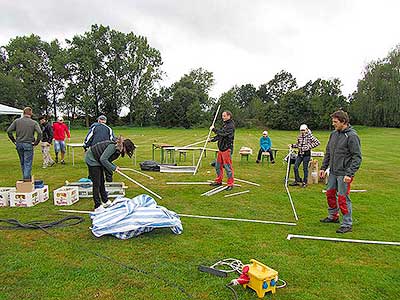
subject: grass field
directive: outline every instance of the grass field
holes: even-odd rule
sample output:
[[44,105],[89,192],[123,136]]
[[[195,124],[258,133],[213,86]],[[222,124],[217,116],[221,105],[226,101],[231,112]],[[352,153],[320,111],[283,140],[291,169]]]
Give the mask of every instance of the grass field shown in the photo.
[[[95,239],[89,229],[90,219],[85,215],[85,222],[73,227],[49,230],[53,237],[39,230],[0,230],[0,299],[188,299],[187,293],[194,299],[232,299],[233,295],[224,285],[234,278],[221,278],[197,271],[199,264],[210,265],[220,259],[232,257],[247,263],[254,258],[275,269],[288,284],[286,288],[278,290],[275,297],[268,293],[265,299],[336,299],[400,299],[400,247],[286,239],[288,233],[320,236],[400,242],[399,162],[400,129],[390,129],[357,127],[362,143],[363,162],[354,182],[352,189],[367,189],[367,193],[353,193],[353,232],[343,235],[336,234],[337,224],[320,224],[319,219],[325,217],[327,207],[322,184],[312,185],[305,189],[291,187],[291,192],[299,218],[296,226],[288,226],[182,218],[184,230],[182,235],[175,235],[168,229],[157,230],[133,239],[122,241],[110,236]],[[162,196],[158,203],[177,213],[294,222],[294,217],[283,183],[286,167],[282,160],[286,151],[279,151],[276,165],[255,164],[255,156],[248,162],[240,162],[238,150],[242,145],[258,149],[259,131],[240,129],[236,132],[234,163],[235,177],[260,183],[261,188],[244,184],[233,191],[249,189],[250,193],[239,196],[224,198],[223,193],[210,197],[200,197],[210,186],[181,186],[165,185],[169,181],[202,181],[214,179],[215,173],[209,164],[214,154],[207,154],[197,175],[152,173],[155,181],[131,173],[132,177]],[[137,146],[137,162],[151,159],[151,144],[155,142],[185,145],[204,139],[208,129],[169,129],[143,128],[121,129],[115,128],[115,132],[131,138]],[[48,183],[51,191],[63,185],[65,180],[75,181],[88,175],[83,159],[83,150],[76,151],[74,168],[68,156],[66,166],[58,165],[48,169],[41,169],[41,153],[36,148],[33,174]],[[3,132],[0,136],[0,186],[13,186],[21,176],[17,153]],[[53,205],[51,200],[31,208],[0,208],[0,219],[14,218],[24,222],[34,220],[55,220],[64,216],[57,211],[61,208]],[[295,141],[297,132],[270,131],[273,147],[282,148]],[[92,210],[92,199],[82,199],[69,209]],[[235,287],[240,299],[258,299],[252,290]],[[71,142],[81,143],[87,131],[73,129]],[[132,197],[145,191],[125,180],[129,188],[126,195]],[[322,144],[317,150],[324,151],[329,132],[315,131]],[[118,166],[132,167],[132,160],[121,158],[117,162]],[[121,177],[115,173],[114,181],[123,181]],[[191,154],[185,164],[191,164]]]

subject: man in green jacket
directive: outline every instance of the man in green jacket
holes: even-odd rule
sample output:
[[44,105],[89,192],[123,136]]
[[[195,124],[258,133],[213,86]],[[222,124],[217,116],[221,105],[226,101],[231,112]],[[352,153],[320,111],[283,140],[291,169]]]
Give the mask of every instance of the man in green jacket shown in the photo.
[[326,175],[329,166],[329,175],[326,194],[328,205],[328,217],[319,220],[324,223],[339,223],[339,207],[343,217],[341,227],[335,232],[340,233],[352,232],[352,204],[349,196],[350,190],[350,186],[356,172],[359,168],[362,160],[360,140],[356,132],[349,124],[349,115],[345,112],[340,110],[335,112],[331,116],[333,125],[335,129],[330,135],[321,169],[319,174],[322,179]]

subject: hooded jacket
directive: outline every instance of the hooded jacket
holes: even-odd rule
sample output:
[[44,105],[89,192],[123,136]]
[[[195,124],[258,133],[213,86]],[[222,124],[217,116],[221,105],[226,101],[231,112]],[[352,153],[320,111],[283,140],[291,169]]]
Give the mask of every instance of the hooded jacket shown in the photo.
[[232,119],[228,119],[230,120],[224,121],[223,128],[219,129],[214,128],[213,130],[217,135],[213,137],[211,141],[213,142],[218,141],[218,149],[221,151],[225,151],[229,149],[233,150],[234,136],[235,128],[234,123]]
[[355,130],[350,125],[345,129],[341,131],[334,130],[330,135],[326,149],[326,151],[322,165],[321,170],[326,170],[329,165],[331,173],[337,176],[346,176],[353,177],[356,172],[359,168],[362,160],[360,140]]

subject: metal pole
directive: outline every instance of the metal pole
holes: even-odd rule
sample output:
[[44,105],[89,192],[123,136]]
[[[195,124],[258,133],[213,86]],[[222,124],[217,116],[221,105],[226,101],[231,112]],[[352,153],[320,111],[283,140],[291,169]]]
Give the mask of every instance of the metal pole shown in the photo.
[[296,235],[288,234],[287,239],[290,240],[293,238],[319,240],[329,241],[342,242],[356,243],[371,244],[390,245],[400,246],[400,242],[388,242],[380,241],[366,240],[346,239],[336,238],[322,237],[314,236]]
[[236,178],[233,180],[237,181],[249,184],[251,185],[260,186],[260,184],[254,183],[249,181],[243,180]]
[[[211,134],[212,130],[210,129],[206,140],[202,150],[197,164],[195,169],[193,173],[193,175],[196,175],[198,169],[204,152],[209,139]],[[212,126],[216,125],[215,124],[216,119],[218,115],[221,105],[218,105],[218,107],[212,123]]]
[[144,173],[131,168],[125,168],[121,167],[120,170],[126,170],[134,172],[142,175],[149,178],[149,179],[153,180],[154,178],[151,176]]
[[223,196],[225,197],[229,197],[239,195],[250,192],[250,190],[245,190],[245,191],[234,193]]
[[[255,220],[247,219],[229,218],[225,217],[207,216],[198,215],[182,214],[177,214],[181,217],[197,218],[204,219],[222,220],[229,221],[233,221],[248,222],[257,223],[270,224],[283,225],[294,226],[298,225],[296,223],[278,222],[273,221]],[[59,210],[60,212],[77,213],[88,214],[92,213],[92,211],[88,211],[70,210]]]
[[162,199],[162,197],[155,193],[138,182],[134,180],[122,172],[118,170],[116,172],[122,176],[126,178],[137,185],[144,189],[155,196],[160,199]]
[[288,188],[288,182],[290,166],[290,154],[293,152],[291,148],[290,147],[289,152],[287,158],[287,163],[288,163],[286,175],[285,182],[285,188],[289,198],[291,205],[295,218],[296,221],[298,221],[298,218],[290,192]]

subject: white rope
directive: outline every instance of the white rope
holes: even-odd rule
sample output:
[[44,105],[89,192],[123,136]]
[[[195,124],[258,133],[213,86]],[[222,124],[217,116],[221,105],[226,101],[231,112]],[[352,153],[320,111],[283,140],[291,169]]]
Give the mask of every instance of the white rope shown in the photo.
[[324,237],[314,236],[296,235],[288,234],[287,239],[290,240],[293,238],[305,239],[318,240],[330,241],[341,242],[357,243],[370,244],[391,245],[400,246],[400,242],[387,242],[383,241],[365,240],[348,239],[334,238]]
[[[202,150],[197,164],[195,169],[193,173],[193,175],[196,175],[198,169],[204,152],[206,147],[211,134],[212,130],[210,129],[206,140]],[[218,107],[212,123],[212,126],[216,125],[215,124],[216,119],[218,115],[221,105],[218,105]]]
[[146,187],[138,182],[134,180],[122,172],[118,170],[116,172],[122,176],[128,179],[129,180],[142,188],[155,196],[160,199],[162,199],[162,197],[157,194]]

